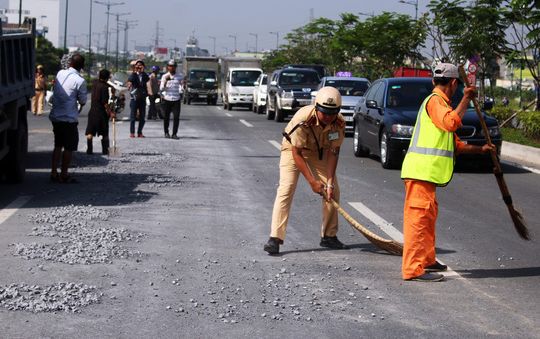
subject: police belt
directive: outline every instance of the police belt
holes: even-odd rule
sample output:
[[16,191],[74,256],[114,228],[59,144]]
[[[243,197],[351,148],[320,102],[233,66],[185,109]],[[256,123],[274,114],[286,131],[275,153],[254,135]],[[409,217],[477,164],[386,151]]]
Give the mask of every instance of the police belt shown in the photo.
[[[292,144],[291,140],[290,135],[296,131],[296,129],[307,124],[306,123],[305,121],[302,121],[293,127],[289,133],[285,131],[282,132],[282,134],[288,142]],[[316,136],[312,127],[313,126],[309,126],[316,143],[318,153],[318,157],[321,161],[323,157],[323,148],[320,147],[319,144],[318,140]]]

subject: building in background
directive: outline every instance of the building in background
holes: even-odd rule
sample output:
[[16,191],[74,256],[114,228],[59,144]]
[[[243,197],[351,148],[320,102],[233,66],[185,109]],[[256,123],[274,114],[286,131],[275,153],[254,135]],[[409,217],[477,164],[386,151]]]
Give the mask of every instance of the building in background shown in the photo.
[[[56,47],[63,47],[64,17],[65,19],[65,0],[24,0],[22,3],[22,22],[26,16],[36,18],[36,28],[39,33],[44,35]],[[0,8],[9,23],[19,23],[19,10],[20,0],[0,0]]]

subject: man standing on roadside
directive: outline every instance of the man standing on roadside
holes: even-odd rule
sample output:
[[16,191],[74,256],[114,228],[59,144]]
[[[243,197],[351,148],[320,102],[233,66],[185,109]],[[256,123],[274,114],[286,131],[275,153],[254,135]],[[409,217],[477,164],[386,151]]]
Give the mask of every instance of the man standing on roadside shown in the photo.
[[144,138],[143,129],[145,122],[147,89],[148,75],[144,72],[145,64],[142,60],[137,60],[135,64],[135,71],[128,77],[128,88],[131,94],[130,109],[130,137],[135,138],[135,123],[138,119],[137,137]]
[[403,228],[404,238],[404,246],[402,262],[402,279],[408,280],[432,282],[444,280],[444,275],[435,272],[447,271],[447,266],[436,261],[435,248],[435,227],[438,211],[438,205],[435,192],[437,186],[446,186],[452,178],[456,153],[487,153],[496,146],[486,144],[482,146],[469,145],[462,142],[454,133],[462,124],[461,120],[467,110],[469,103],[476,95],[476,87],[466,87],[462,99],[454,111],[450,100],[456,91],[460,82],[458,68],[454,64],[442,63],[435,67],[433,78],[434,88],[432,94],[425,99],[419,112],[410,144],[402,166],[401,177],[405,183],[404,224]]
[[[87,92],[86,83],[80,72],[84,65],[84,57],[79,54],[74,54],[71,58],[68,69],[60,70],[57,74],[53,88],[53,105],[49,117],[53,125],[54,141],[54,148],[52,158],[52,165],[50,178],[52,182],[71,183],[77,182],[68,174],[68,170],[72,157],[72,152],[77,150],[78,142],[78,116],[87,99]],[[61,173],[58,175],[57,166],[61,159]],[[76,106],[80,103],[80,109]]]
[[43,113],[44,100],[46,95],[47,89],[47,81],[46,76],[44,73],[44,69],[42,65],[38,65],[36,68],[35,79],[35,95],[32,99],[32,103],[31,108],[33,114],[41,116]]
[[169,124],[171,112],[173,113],[173,118],[172,139],[180,139],[177,135],[179,124],[181,105],[182,92],[183,90],[181,85],[183,77],[176,72],[177,64],[175,60],[170,60],[167,65],[167,73],[162,76],[161,80],[160,91],[163,93],[161,106],[163,111],[164,129],[165,138],[171,138],[169,131]]

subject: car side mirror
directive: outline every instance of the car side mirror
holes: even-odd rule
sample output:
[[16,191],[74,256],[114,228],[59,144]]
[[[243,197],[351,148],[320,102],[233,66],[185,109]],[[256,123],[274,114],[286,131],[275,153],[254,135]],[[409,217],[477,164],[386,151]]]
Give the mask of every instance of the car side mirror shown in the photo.
[[379,108],[376,101],[374,100],[367,100],[366,103],[366,107],[368,108],[377,109]]
[[274,80],[270,82],[270,85],[275,86],[277,85],[277,82]]

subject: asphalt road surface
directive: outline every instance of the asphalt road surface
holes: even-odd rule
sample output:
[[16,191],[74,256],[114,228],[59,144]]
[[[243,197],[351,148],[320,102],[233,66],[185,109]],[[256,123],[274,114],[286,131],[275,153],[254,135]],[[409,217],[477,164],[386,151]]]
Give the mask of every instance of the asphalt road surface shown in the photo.
[[[457,172],[449,186],[438,191],[440,213],[437,228],[437,257],[451,268],[444,283],[405,282],[400,279],[400,258],[378,250],[341,218],[338,237],[352,249],[339,251],[319,248],[320,199],[301,178],[293,205],[287,237],[280,256],[269,256],[261,248],[268,238],[272,207],[278,180],[279,145],[284,124],[266,120],[264,116],[240,109],[232,111],[200,104],[182,107],[179,140],[163,139],[162,121],[148,121],[144,130],[145,138],[129,139],[128,122],[119,123],[118,140],[121,157],[87,156],[83,133],[87,121],[84,112],[80,121],[81,139],[73,170],[79,184],[53,184],[48,182],[53,135],[47,117],[29,117],[30,147],[27,177],[24,185],[0,185],[0,338],[359,338],[364,337],[473,338],[490,337],[540,338],[540,194],[540,175],[505,164],[505,176],[516,206],[522,210],[534,240],[525,242],[517,236],[492,174],[465,168]],[[376,158],[354,158],[350,137],[343,146],[338,167],[342,205],[355,219],[380,235],[401,240],[404,189],[397,170],[383,170]],[[95,140],[94,151],[101,149]]]

